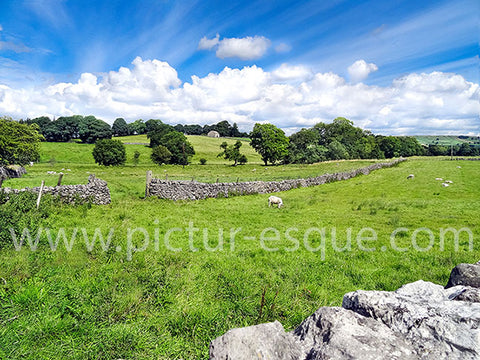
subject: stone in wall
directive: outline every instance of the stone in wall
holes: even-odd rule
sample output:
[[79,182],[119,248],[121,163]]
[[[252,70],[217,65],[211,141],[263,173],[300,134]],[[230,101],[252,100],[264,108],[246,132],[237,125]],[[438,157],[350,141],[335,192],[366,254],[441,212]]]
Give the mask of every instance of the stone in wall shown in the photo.
[[11,166],[0,167],[0,178],[6,179],[11,178],[19,178],[26,174],[26,170],[24,167],[16,165],[9,165]]
[[[300,324],[294,331],[286,333],[278,322],[230,330],[224,335],[212,341],[210,348],[210,359],[291,359],[288,354],[300,352],[296,359],[311,360],[318,359],[353,360],[376,359],[469,360],[480,359],[480,288],[466,285],[457,285],[446,288],[442,286],[420,280],[403,286],[394,292],[360,290],[346,294],[343,299],[342,308],[334,307],[322,307]],[[470,276],[480,270],[480,263],[476,263],[467,273],[453,274],[455,282],[475,284]],[[269,328],[268,335],[259,336],[259,331]],[[287,354],[277,357],[271,354]]]

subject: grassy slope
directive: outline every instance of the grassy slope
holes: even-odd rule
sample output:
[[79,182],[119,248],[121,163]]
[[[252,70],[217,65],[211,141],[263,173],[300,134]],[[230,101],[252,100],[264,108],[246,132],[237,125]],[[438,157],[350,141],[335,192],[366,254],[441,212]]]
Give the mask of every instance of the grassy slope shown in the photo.
[[[110,181],[114,202],[108,206],[65,207],[46,221],[54,233],[63,226],[70,235],[75,227],[84,227],[91,236],[97,227],[105,234],[114,226],[111,250],[103,252],[98,244],[90,254],[78,240],[70,253],[62,246],[55,252],[48,251],[46,238],[37,252],[0,250],[0,358],[137,358],[208,358],[208,342],[232,327],[244,326],[277,319],[289,330],[320,306],[341,304],[343,293],[357,289],[393,290],[405,283],[420,279],[445,284],[451,268],[457,263],[478,261],[480,190],[477,185],[480,169],[478,162],[452,162],[441,159],[412,159],[398,166],[346,181],[310,188],[292,190],[281,194],[286,206],[281,210],[266,207],[268,194],[190,202],[173,202],[156,199],[142,200],[144,170],[150,166],[144,158],[143,166],[101,170],[102,176]],[[399,237],[398,244],[409,249],[405,252],[394,252],[389,243],[390,233],[400,226],[413,230],[422,227],[430,228],[435,235],[435,245],[430,251],[420,252],[413,249],[409,237]],[[438,231],[450,227],[468,227],[474,231],[475,249],[471,253],[464,238],[457,253],[449,244],[443,252],[438,247]],[[151,241],[145,251],[133,254],[133,261],[127,261],[125,252],[127,231],[137,227],[144,227],[152,237],[158,232],[160,240],[158,252]],[[69,156],[61,144],[44,144],[44,162],[30,169],[28,178],[9,182],[39,182],[49,165],[48,158],[55,152],[58,162],[55,167],[64,167],[60,160]],[[324,260],[320,252],[307,252],[301,238],[312,227],[327,229],[327,243]],[[84,153],[75,148],[71,155],[78,157],[79,163],[66,163],[73,172],[65,178],[84,180],[83,170],[99,172]],[[357,233],[366,226],[375,229],[379,240],[365,245],[377,248],[373,251],[361,251],[356,242]],[[272,227],[279,231],[281,240],[268,242],[268,247],[279,247],[279,252],[269,252],[262,248],[258,239],[263,230]],[[217,242],[219,229],[224,229],[226,240],[222,251],[205,251],[202,236],[205,230],[211,247]],[[353,235],[351,251],[337,252],[332,247],[331,228],[335,228],[339,247],[345,245],[349,227]],[[341,162],[298,168],[297,173],[329,171],[346,164]],[[163,242],[165,232],[174,227],[184,229],[172,236],[172,245],[183,249],[178,252],[167,250]],[[202,231],[194,233],[192,240],[198,251],[189,250],[189,236],[185,229],[191,223]],[[300,239],[301,246],[295,251],[286,251],[294,244],[284,234],[290,227],[292,236]],[[238,229],[234,250],[230,250],[228,239],[231,228]],[[448,188],[442,188],[435,177],[450,178],[454,184]],[[256,165],[258,171],[295,172],[287,167],[270,167],[268,171]],[[310,237],[312,246],[321,244],[319,236],[314,230]],[[203,170],[199,165],[184,168],[194,174]],[[421,233],[418,238],[419,245],[426,246],[427,238]],[[265,304],[260,314],[260,302],[265,289]],[[240,167],[247,177],[252,173],[249,167]],[[409,173],[415,173],[415,180],[405,180]],[[220,164],[210,170],[231,168]],[[275,236],[273,230],[268,230],[266,236]],[[139,248],[142,237],[136,238]]]
[[462,139],[457,136],[453,136],[441,135],[437,136],[431,135],[421,135],[417,136],[413,136],[422,144],[426,144],[427,145],[431,144],[435,144],[447,146],[460,144],[465,143],[478,143],[478,137],[470,137],[466,139]]

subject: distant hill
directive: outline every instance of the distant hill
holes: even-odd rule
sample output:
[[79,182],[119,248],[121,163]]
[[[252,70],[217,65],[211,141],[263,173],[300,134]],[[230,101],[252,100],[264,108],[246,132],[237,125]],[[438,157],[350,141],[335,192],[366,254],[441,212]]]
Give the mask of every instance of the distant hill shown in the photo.
[[480,147],[480,136],[465,136],[461,135],[457,136],[451,135],[453,136],[439,135],[416,135],[414,136],[421,144],[428,145],[445,145],[447,146],[460,144],[465,143],[476,146],[476,147]]

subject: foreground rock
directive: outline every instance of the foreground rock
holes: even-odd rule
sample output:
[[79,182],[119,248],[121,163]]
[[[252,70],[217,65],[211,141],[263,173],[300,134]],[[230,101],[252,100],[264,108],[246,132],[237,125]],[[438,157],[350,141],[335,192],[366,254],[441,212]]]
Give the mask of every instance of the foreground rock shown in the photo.
[[439,285],[420,280],[402,287],[394,292],[364,291],[357,291],[345,295],[342,306],[364,316],[380,321],[397,334],[402,334],[413,346],[420,359],[480,359],[480,303],[452,301],[467,289],[462,286],[458,286],[446,289]]
[[271,323],[267,323],[249,327],[230,330],[227,333],[213,341],[210,346],[210,359],[267,359],[290,360],[296,360],[302,358],[302,350],[300,346],[293,337],[285,332],[283,326],[277,321]]
[[[210,359],[303,359],[307,360],[320,359],[459,359],[480,359],[480,286],[475,286],[478,282],[477,264],[460,264],[452,272],[448,288],[421,280],[404,286],[394,292],[376,291],[355,291],[344,296],[342,307],[322,307],[309,317],[294,331],[286,333],[279,322],[231,330],[211,343],[210,352]],[[470,285],[453,285],[457,283]]]
[[470,287],[480,288],[480,262],[475,264],[465,264],[463,263],[456,266],[452,271],[448,282],[445,288],[449,288],[453,286],[459,285],[472,286]]

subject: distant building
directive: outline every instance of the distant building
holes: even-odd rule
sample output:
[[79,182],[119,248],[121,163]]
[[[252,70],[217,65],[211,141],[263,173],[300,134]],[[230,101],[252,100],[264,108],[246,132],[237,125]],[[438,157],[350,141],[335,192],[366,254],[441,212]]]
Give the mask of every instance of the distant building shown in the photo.
[[209,132],[208,132],[207,136],[210,137],[215,138],[219,138],[220,136],[220,135],[217,131],[213,131],[213,130]]

